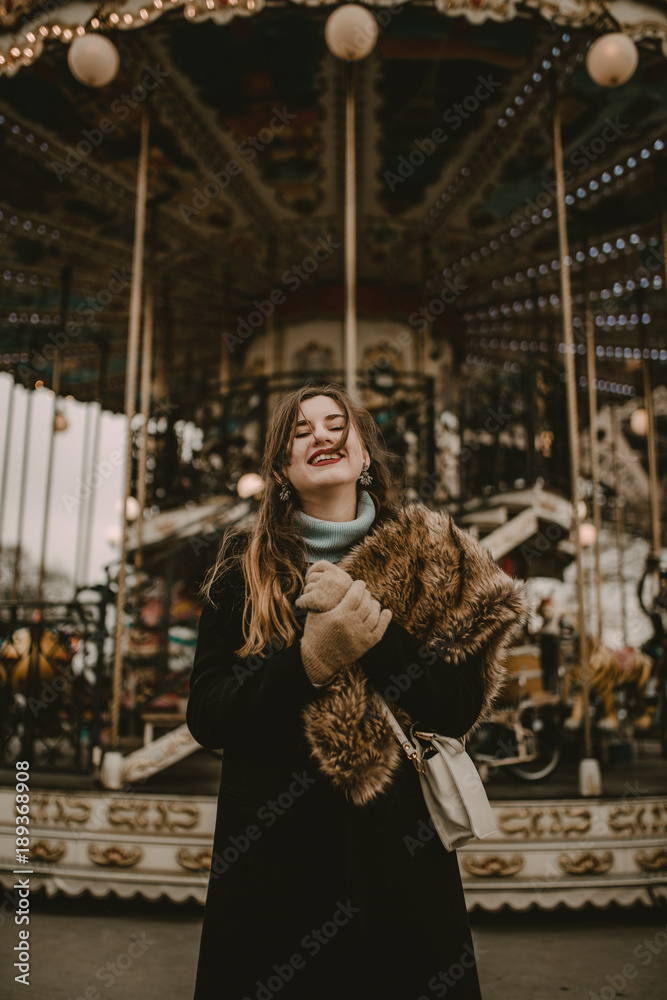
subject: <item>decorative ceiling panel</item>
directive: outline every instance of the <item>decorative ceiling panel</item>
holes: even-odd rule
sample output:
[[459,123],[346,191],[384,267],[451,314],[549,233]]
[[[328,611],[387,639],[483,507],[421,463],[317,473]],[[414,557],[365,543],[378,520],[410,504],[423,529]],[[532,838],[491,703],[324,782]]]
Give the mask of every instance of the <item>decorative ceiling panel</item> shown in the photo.
[[[325,48],[324,27],[331,4],[194,4],[88,3],[13,5],[7,0],[1,17],[0,136],[0,333],[2,368],[21,367],[26,381],[49,377],[50,365],[39,367],[51,335],[69,319],[78,329],[65,350],[64,389],[121,410],[123,354],[126,341],[139,131],[144,107],[150,115],[148,266],[156,292],[156,363],[175,394],[180,384],[218,378],[222,362],[242,363],[242,344],[229,359],[221,355],[225,332],[235,336],[240,322],[278,291],[286,300],[274,313],[278,327],[316,314],[341,319],[343,270],[343,170],[345,69]],[[457,3],[372,5],[381,32],[374,52],[355,68],[358,183],[358,271],[360,310],[386,300],[387,315],[421,334],[418,308],[443,295],[447,310],[433,315],[435,337],[485,338],[484,326],[513,324],[517,331],[536,322],[526,302],[544,300],[540,319],[555,330],[559,320],[558,287],[551,127],[554,96],[562,100],[572,254],[597,252],[573,264],[575,295],[631,280],[654,241],[663,242],[655,208],[665,188],[664,143],[667,139],[667,62],[661,48],[665,4],[610,4],[641,39],[639,68],[628,84],[610,91],[593,85],[584,68],[585,47],[598,32],[602,7],[596,3]],[[96,15],[120,52],[120,72],[111,85],[98,91],[80,85],[68,70],[65,31],[73,35]],[[636,350],[641,334],[660,355],[665,299],[653,270],[643,309],[628,305],[625,324],[604,327],[605,347]],[[329,247],[309,272],[315,249]],[[64,299],[66,268],[72,271]],[[156,83],[149,94],[140,81]]]

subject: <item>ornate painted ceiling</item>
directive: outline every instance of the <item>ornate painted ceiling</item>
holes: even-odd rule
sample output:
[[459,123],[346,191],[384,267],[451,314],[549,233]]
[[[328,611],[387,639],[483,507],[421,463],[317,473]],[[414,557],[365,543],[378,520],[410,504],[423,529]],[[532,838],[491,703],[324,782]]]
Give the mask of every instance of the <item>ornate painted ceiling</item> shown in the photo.
[[[204,390],[218,375],[223,334],[276,288],[291,290],[275,313],[278,324],[342,316],[345,66],[328,53],[323,29],[331,4],[246,1],[232,5],[217,0],[83,3],[0,1],[0,368],[16,371],[25,382],[50,378],[50,337],[73,317],[80,331],[64,346],[61,391],[122,410],[139,134],[144,106],[150,114],[148,266],[156,284],[156,342],[170,392]],[[461,360],[511,363],[548,334],[558,340],[560,301],[552,155],[552,108],[556,93],[561,101],[576,327],[582,328],[585,295],[593,295],[602,378],[610,385],[641,385],[637,357],[649,349],[657,381],[665,381],[666,359],[662,199],[667,116],[667,3],[479,0],[416,1],[402,6],[373,5],[381,31],[374,53],[356,66],[359,316],[395,320],[421,334],[425,309],[433,319],[435,336],[454,340]],[[583,59],[590,39],[618,23],[638,41],[641,62],[631,81],[617,89],[601,89],[587,75]],[[67,66],[68,43],[81,30],[106,30],[121,54],[119,75],[99,91],[78,84]],[[315,273],[301,266],[319,248]]]

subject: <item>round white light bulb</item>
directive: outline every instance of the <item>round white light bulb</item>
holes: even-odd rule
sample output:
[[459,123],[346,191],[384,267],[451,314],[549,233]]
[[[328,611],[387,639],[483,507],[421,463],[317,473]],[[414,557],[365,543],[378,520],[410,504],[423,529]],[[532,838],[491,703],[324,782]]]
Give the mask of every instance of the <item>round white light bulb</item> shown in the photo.
[[646,436],[648,432],[648,414],[645,408],[638,408],[631,413],[630,424],[632,432],[638,436]]
[[[128,522],[133,522],[139,517],[140,511],[140,505],[137,499],[132,496],[128,496],[126,503],[126,518]],[[122,499],[119,498],[115,503],[115,512],[120,516],[122,512]]]
[[242,499],[246,499],[257,495],[263,491],[265,486],[264,481],[260,476],[254,473],[248,473],[240,477],[237,484],[237,490],[238,496]]
[[588,71],[592,79],[601,86],[610,87],[617,87],[627,82],[632,76],[637,68],[639,56],[637,48],[633,40],[627,35],[622,32],[614,32],[602,36],[595,41],[588,50],[586,61]]
[[596,540],[597,534],[596,528],[594,524],[590,522],[582,522],[579,527],[579,536],[582,547],[588,547],[594,544]]
[[111,524],[104,528],[104,538],[108,545],[114,547],[118,547],[121,545],[122,535],[120,526],[116,524]]
[[100,88],[106,86],[116,77],[120,63],[119,54],[114,44],[106,36],[95,34],[85,34],[75,38],[70,45],[67,56],[69,68],[76,79],[81,83],[87,86]]
[[375,46],[378,34],[377,21],[367,9],[356,4],[346,3],[332,12],[325,25],[325,40],[330,51],[339,59],[349,61],[358,61],[368,56]]

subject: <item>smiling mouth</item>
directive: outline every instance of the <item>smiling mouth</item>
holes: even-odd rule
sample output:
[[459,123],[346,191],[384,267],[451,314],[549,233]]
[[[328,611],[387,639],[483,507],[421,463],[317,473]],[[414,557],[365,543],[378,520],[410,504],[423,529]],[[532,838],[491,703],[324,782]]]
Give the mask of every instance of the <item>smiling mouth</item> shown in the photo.
[[339,453],[334,453],[333,455],[322,457],[317,457],[313,460],[308,463],[312,466],[334,464],[342,460],[343,456]]

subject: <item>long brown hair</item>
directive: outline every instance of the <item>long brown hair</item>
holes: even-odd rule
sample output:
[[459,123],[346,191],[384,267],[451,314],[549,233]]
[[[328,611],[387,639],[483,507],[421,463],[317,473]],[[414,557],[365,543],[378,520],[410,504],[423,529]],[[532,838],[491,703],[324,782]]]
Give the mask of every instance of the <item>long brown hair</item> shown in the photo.
[[201,596],[214,604],[214,586],[232,563],[240,561],[245,581],[245,601],[243,617],[244,644],[234,655],[247,657],[264,649],[268,642],[289,646],[295,639],[298,621],[291,603],[302,592],[308,563],[305,543],[294,523],[294,513],[302,509],[299,495],[293,487],[288,501],[278,499],[281,488],[274,473],[282,480],[288,467],[301,406],[304,400],[321,395],[329,396],[340,405],[346,416],[343,434],[331,451],[345,447],[351,422],[370,457],[369,471],[373,480],[370,486],[357,485],[357,493],[366,490],[374,500],[376,508],[375,524],[395,516],[404,502],[404,472],[402,460],[388,452],[372,415],[362,406],[355,404],[345,389],[336,383],[315,384],[312,378],[303,386],[289,392],[279,400],[269,422],[261,471],[265,486],[256,516],[251,528],[230,527],[223,538],[216,561],[207,574],[200,591]]

